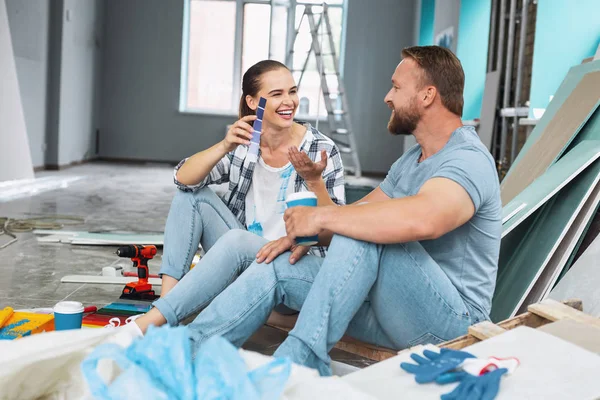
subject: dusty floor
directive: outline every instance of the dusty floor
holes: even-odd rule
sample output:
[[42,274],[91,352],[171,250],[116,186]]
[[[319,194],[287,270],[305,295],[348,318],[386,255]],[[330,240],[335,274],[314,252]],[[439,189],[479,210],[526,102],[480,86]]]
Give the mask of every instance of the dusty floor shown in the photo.
[[[84,224],[63,228],[69,230],[98,231],[129,231],[162,232],[164,227],[171,200],[176,189],[172,181],[172,167],[164,164],[130,165],[103,163],[90,163],[60,171],[36,173],[36,178],[44,178],[53,183],[72,180],[59,188],[3,201],[3,194],[9,193],[6,187],[0,188],[0,217],[21,218],[61,215],[80,217],[84,219]],[[38,243],[33,233],[19,233],[17,242],[0,250],[0,308],[10,306],[15,309],[52,306],[59,301],[68,299],[99,307],[117,301],[122,289],[120,285],[60,283],[61,276],[72,274],[99,274],[102,268],[116,261],[115,246],[77,246],[68,244]],[[272,328],[264,327],[248,341],[244,347],[270,355],[286,335]],[[358,366],[370,365],[369,361],[335,349],[331,354],[334,359]],[[149,263],[151,273],[156,273],[160,266],[160,256]],[[0,246],[8,241],[4,235],[0,240]],[[362,180],[356,184],[370,184],[370,180]]]

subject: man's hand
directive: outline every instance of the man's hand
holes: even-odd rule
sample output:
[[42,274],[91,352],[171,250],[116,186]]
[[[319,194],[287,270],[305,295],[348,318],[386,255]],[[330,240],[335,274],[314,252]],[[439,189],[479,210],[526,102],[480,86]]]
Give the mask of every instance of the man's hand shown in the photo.
[[287,209],[284,214],[284,220],[285,222],[287,235],[292,238],[307,236],[311,236],[319,234],[323,229],[320,223],[320,215],[325,212],[331,207],[312,207],[296,206]]
[[290,147],[288,153],[288,157],[298,175],[304,179],[308,183],[312,183],[322,179],[322,173],[327,165],[327,154],[325,150],[322,150],[321,155],[321,160],[318,162],[313,162],[306,153],[300,151],[294,147]]
[[293,264],[305,255],[309,251],[310,247],[308,246],[296,246],[291,238],[286,236],[277,240],[269,242],[259,250],[256,257],[257,263],[270,263],[277,257],[284,252],[288,250],[293,251],[288,261]]

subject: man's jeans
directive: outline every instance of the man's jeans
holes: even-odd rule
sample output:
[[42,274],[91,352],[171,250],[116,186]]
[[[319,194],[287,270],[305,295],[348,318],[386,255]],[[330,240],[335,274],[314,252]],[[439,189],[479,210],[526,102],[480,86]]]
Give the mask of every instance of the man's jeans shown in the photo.
[[220,335],[239,347],[264,323],[275,306],[282,303],[295,310],[302,309],[295,327],[276,352],[274,356],[288,357],[297,363],[318,369],[322,375],[331,375],[329,352],[336,342],[346,333],[355,338],[381,346],[399,349],[423,343],[437,343],[465,334],[468,326],[487,317],[466,304],[440,267],[417,242],[392,245],[378,245],[335,235],[326,258],[306,255],[293,266],[288,261],[290,253],[286,252],[269,264],[260,264],[254,261],[255,254],[267,241],[251,233],[240,230],[233,230],[226,233],[214,246],[204,259],[208,268],[202,271],[195,268],[164,298],[154,303],[170,324],[175,324],[194,312],[209,304],[190,325],[196,347],[212,335]]
[[164,245],[160,274],[165,274],[179,280],[190,270],[191,263],[200,243],[206,252],[213,246],[222,235],[232,229],[244,229],[242,225],[218,196],[208,186],[193,192],[177,191],[171,205],[165,228]]

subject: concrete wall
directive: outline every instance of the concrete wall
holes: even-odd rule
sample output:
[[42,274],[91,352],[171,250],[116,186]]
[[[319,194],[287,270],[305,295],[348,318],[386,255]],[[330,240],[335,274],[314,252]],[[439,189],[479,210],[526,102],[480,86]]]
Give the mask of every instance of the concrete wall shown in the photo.
[[74,0],[39,0],[33,1],[7,0],[7,6],[21,93],[34,166],[57,165],[61,166],[87,159],[94,155],[95,135],[99,122],[100,54],[100,43],[102,28],[103,2],[99,0],[78,1]]
[[411,0],[379,0],[375,2],[367,0],[349,0],[348,9],[346,61],[345,66],[345,81],[359,150],[359,155],[363,170],[373,172],[386,172],[394,161],[404,152],[404,138],[391,136],[386,129],[390,116],[390,110],[383,99],[391,87],[391,77],[397,65],[400,61],[402,48],[413,45],[414,30],[415,2]]
[[0,0],[0,182],[8,180],[28,178],[33,178],[33,171],[26,128],[25,119],[22,106],[15,62],[14,58],[6,6],[4,0]]
[[549,98],[557,89],[571,67],[580,63],[585,58],[593,56],[600,42],[600,3],[596,0],[581,0],[576,3],[566,0],[538,0],[537,15],[533,57],[532,77],[530,97],[530,116],[533,116],[533,108],[546,108],[549,102]]
[[50,7],[50,0],[23,1],[19,0],[7,0],[6,5],[21,96],[30,145],[32,162],[35,167],[44,165],[46,145],[46,126],[48,51],[49,44],[48,40]]
[[102,17],[103,7],[100,0],[87,1],[71,0],[64,0],[61,70],[60,82],[59,139],[59,166],[91,158],[94,154],[95,133],[99,122],[99,108],[97,91],[99,82],[101,64],[100,59],[100,42],[102,34]]
[[457,50],[458,30],[460,7],[460,0],[443,0],[435,2],[434,31],[433,38],[436,45],[436,39],[439,34],[451,28],[454,36],[450,48],[455,54]]
[[463,119],[470,120],[480,117],[487,66],[488,48],[490,26],[491,0],[461,0],[460,8],[459,27],[460,39],[457,43],[457,56],[461,61],[465,74],[464,104]]
[[[227,124],[236,120],[233,116],[183,114],[178,111],[180,77],[183,1],[139,0],[108,0],[105,4],[105,33],[103,43],[100,142],[100,157],[151,160],[176,161],[197,151],[204,149],[222,139]],[[345,79],[363,170],[373,172],[385,172],[402,152],[402,141],[389,135],[386,128],[390,113],[383,99],[390,86],[391,75],[400,58],[400,52],[403,47],[413,44],[415,5],[413,0],[349,0],[346,38]]]

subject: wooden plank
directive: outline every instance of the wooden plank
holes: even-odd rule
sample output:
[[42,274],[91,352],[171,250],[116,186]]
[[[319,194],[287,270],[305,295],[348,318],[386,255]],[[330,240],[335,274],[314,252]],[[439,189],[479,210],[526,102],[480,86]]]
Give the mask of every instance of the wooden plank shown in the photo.
[[484,340],[489,338],[506,332],[507,330],[489,321],[483,321],[479,323],[474,325],[473,325],[468,328],[468,334],[473,336],[480,340]]
[[[341,350],[377,361],[382,361],[396,355],[398,351],[381,347],[357,340],[349,336],[344,336],[334,347]],[[294,326],[297,319],[297,315],[283,315],[276,312],[272,312],[266,324],[271,327],[287,332],[293,329]]]
[[586,74],[561,106],[540,135],[536,142],[532,144],[525,155],[511,170],[501,183],[501,194],[503,206],[509,202],[546,171],[551,164],[555,162],[597,108],[599,103],[598,94],[600,90],[600,71]]
[[539,303],[533,304],[528,307],[528,311],[551,321],[566,319],[588,324],[600,328],[600,319],[586,314],[580,311],[574,309],[566,305],[551,299],[547,299]]
[[[495,325],[488,321],[484,321],[469,328],[469,334],[457,338],[437,345],[441,348],[461,349],[493,336],[522,325],[528,326],[534,328],[544,325],[550,322],[548,319],[531,312],[530,311]],[[410,349],[405,349],[398,351],[377,346],[357,340],[349,336],[345,336],[333,347],[377,361],[382,361]],[[273,311],[265,325],[287,332],[292,330],[297,319],[297,315],[283,315]],[[568,308],[578,311],[582,311],[582,304],[581,300],[575,299],[569,299],[560,304]],[[481,337],[479,338],[471,334],[473,329],[475,334]]]
[[[510,330],[520,326],[527,326],[532,328],[536,328],[552,322],[545,318],[530,312],[526,312],[513,318],[508,319],[497,324],[500,327],[506,330]],[[476,343],[480,341],[479,339],[469,334],[468,334],[440,344],[439,347],[459,350]],[[569,299],[562,302],[567,306],[576,310],[581,311],[583,308],[581,300],[577,299]]]

